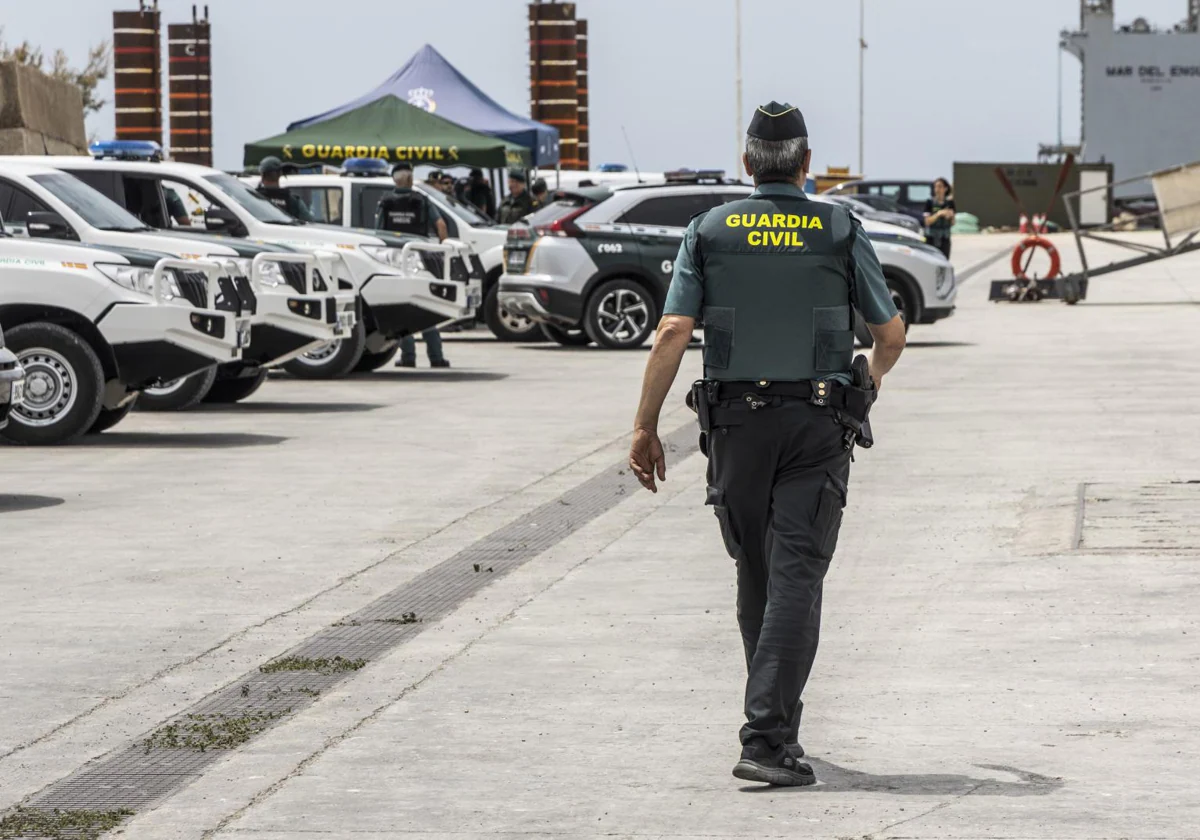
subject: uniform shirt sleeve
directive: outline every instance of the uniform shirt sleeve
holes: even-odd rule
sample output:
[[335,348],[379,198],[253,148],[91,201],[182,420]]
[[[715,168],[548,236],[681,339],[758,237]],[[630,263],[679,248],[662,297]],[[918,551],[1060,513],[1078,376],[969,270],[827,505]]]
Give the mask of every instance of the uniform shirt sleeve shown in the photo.
[[427,211],[428,215],[428,223],[432,228],[438,221],[443,219],[443,215],[437,206],[432,201],[426,200]]
[[862,229],[858,227],[852,249],[855,268],[854,280],[859,312],[869,324],[880,325],[891,321],[898,313],[885,280],[879,260],[867,235]]
[[674,264],[673,274],[664,308],[664,315],[680,315],[700,319],[703,305],[703,277],[700,267],[699,255],[696,249],[697,241],[696,229],[699,219],[694,219],[687,228]]

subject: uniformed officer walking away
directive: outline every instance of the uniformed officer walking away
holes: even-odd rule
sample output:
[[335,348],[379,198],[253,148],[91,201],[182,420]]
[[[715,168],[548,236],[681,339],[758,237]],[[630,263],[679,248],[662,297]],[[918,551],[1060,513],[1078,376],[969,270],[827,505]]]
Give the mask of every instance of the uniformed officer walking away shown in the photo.
[[509,194],[499,206],[497,221],[501,224],[510,224],[519,220],[534,210],[533,201],[528,189],[525,175],[517,171],[510,171],[508,177]]
[[438,208],[421,192],[413,189],[413,169],[411,163],[397,161],[392,168],[394,189],[381,200],[377,207],[375,219],[375,229],[421,236],[436,235],[439,241],[447,239],[447,226]]
[[281,187],[280,182],[283,167],[280,159],[274,156],[267,156],[259,163],[260,183],[257,192],[281,210],[293,217],[305,221],[314,221],[312,214],[300,199],[289,191]]
[[[376,213],[375,227],[380,230],[426,236],[435,231],[439,242],[447,238],[447,226],[438,208],[422,193],[413,189],[413,166],[406,162],[397,162],[391,167],[395,188],[379,202]],[[422,332],[430,365],[436,368],[447,368],[451,365],[444,357],[442,340],[438,328],[432,328]],[[409,335],[401,339],[398,367],[412,368],[416,366],[416,351],[415,336]]]
[[[726,548],[737,566],[737,613],[748,671],[741,757],[732,771],[737,778],[778,785],[808,785],[816,779],[798,741],[803,692],[818,645],[823,580],[834,553],[844,508],[853,446],[873,443],[867,415],[878,388],[904,348],[904,327],[890,296],[871,243],[845,207],[809,200],[802,190],[811,158],[806,126],[798,108],[773,102],[757,110],[747,131],[744,167],[757,186],[752,195],[697,215],[686,230],[646,372],[631,445],[630,465],[640,482],[653,492],[667,471],[657,429],[660,411],[697,323],[704,324],[704,379],[694,385],[688,400],[700,417],[702,447],[708,456],[707,504],[713,505]],[[871,360],[853,358],[852,311],[858,309],[875,339]]]

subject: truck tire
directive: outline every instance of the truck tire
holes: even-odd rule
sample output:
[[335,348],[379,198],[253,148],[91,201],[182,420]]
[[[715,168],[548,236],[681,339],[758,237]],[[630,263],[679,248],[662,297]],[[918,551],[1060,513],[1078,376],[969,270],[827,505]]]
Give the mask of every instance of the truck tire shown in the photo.
[[234,378],[217,378],[203,399],[205,403],[226,404],[237,403],[247,398],[257,391],[267,379],[268,373],[267,368],[259,367],[249,374]]
[[26,371],[25,400],[11,411],[8,425],[0,434],[11,443],[27,445],[55,445],[69,443],[84,435],[96,421],[102,409],[104,375],[98,356],[86,340],[73,331],[58,324],[38,322],[12,327],[5,335],[8,348],[17,356]]
[[624,277],[605,282],[591,294],[585,307],[584,327],[588,335],[597,345],[610,349],[630,349],[638,347],[645,343],[657,325],[657,307],[649,291],[636,281]]
[[542,333],[538,328],[538,323],[527,317],[507,312],[498,305],[498,284],[494,284],[487,294],[484,304],[484,319],[489,329],[499,340],[509,342],[521,342],[538,341],[542,339]]
[[317,380],[339,379],[351,373],[357,366],[364,352],[366,340],[365,327],[360,320],[355,325],[351,334],[344,338],[335,340],[290,361],[283,365],[284,370],[299,378]]
[[546,338],[563,346],[572,347],[583,347],[591,343],[591,339],[583,329],[568,330],[543,323],[539,325],[540,331]]
[[388,364],[396,355],[399,351],[399,345],[398,343],[388,349],[377,353],[372,353],[364,351],[358,363],[354,368],[355,372],[372,372]]
[[119,408],[111,409],[102,407],[98,417],[88,430],[87,434],[98,434],[108,430],[120,423],[133,409],[137,402],[137,397]]
[[139,411],[162,412],[180,411],[194,407],[202,401],[216,381],[217,366],[213,365],[194,374],[144,389],[136,404]]
[[[903,281],[887,276],[886,283],[893,302],[904,323],[906,335],[911,323],[910,318],[914,305],[911,300],[911,292]],[[874,341],[865,321],[857,311],[853,313],[853,327],[856,338],[861,347],[869,349],[873,347]]]

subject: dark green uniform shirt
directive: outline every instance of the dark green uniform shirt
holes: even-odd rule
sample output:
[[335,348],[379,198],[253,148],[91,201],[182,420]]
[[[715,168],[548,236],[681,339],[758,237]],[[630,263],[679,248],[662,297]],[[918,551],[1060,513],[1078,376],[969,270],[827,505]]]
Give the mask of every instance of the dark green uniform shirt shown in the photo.
[[[697,251],[697,228],[702,219],[703,214],[692,220],[687,229],[674,265],[673,273],[663,313],[692,317],[699,320],[704,306],[704,286],[703,261]],[[860,227],[852,247],[855,269],[855,292],[860,313],[867,323],[877,325],[889,322],[898,314],[891,297],[878,258],[866,233]],[[758,186],[754,195],[785,195],[804,197],[804,192],[793,184],[771,182]],[[846,237],[850,231],[844,228],[830,232],[834,240]],[[849,225],[849,217],[843,214],[834,214],[838,224]],[[848,380],[840,375],[834,378]]]
[[512,193],[502,202],[498,211],[498,220],[500,224],[510,224],[519,220],[533,211],[534,207],[531,193],[527,189],[518,195]]

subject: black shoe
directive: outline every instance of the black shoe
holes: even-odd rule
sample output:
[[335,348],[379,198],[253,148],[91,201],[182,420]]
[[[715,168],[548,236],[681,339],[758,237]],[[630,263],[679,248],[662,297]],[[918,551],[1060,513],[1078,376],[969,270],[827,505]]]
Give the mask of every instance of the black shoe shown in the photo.
[[741,758],[733,769],[732,774],[739,779],[779,786],[805,786],[814,784],[816,780],[811,766],[798,760],[787,748],[772,749],[759,738],[743,746]]
[[409,368],[416,368],[416,361],[402,358],[401,360],[396,363],[396,367]]
[[430,364],[431,368],[450,368],[450,364],[448,360],[444,359],[442,359],[435,361],[431,361]]
[[803,746],[797,743],[789,743],[784,745],[785,750],[787,750],[792,757],[797,759],[805,757],[805,752]]

